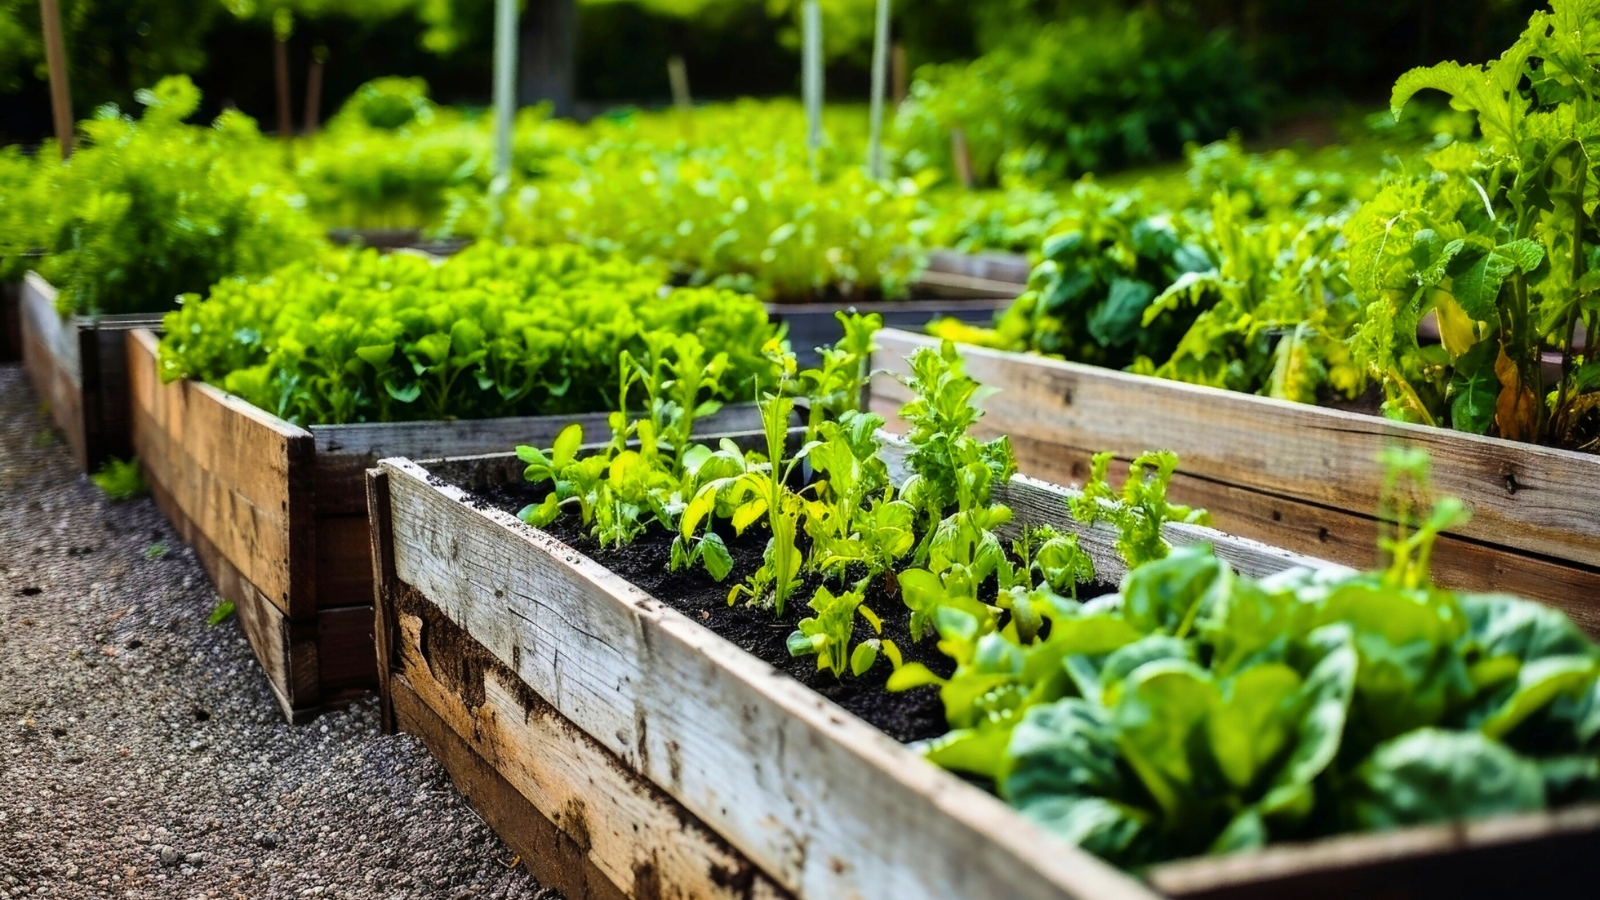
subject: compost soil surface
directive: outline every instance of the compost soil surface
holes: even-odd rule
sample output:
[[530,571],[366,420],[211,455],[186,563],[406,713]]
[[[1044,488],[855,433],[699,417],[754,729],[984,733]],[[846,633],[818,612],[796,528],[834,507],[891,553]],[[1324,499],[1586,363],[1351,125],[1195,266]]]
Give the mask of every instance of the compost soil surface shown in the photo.
[[206,575],[148,499],[114,505],[73,468],[68,450],[51,430],[18,366],[0,366],[0,853],[0,897],[98,898],[556,898],[513,863],[514,856],[465,804],[443,771],[413,737],[379,735],[376,702],[369,699],[296,728],[285,724],[236,620],[206,625],[217,600]]
[[[720,583],[698,566],[674,573],[670,567],[672,535],[656,527],[644,533],[634,543],[618,548],[604,548],[588,534],[577,515],[567,515],[543,529],[659,599],[903,743],[941,736],[949,730],[937,689],[930,686],[892,694],[884,688],[893,666],[883,653],[863,676],[836,677],[831,670],[818,670],[816,656],[791,657],[786,642],[800,620],[814,614],[807,604],[822,580],[809,572],[780,616],[772,608],[728,603],[729,589],[745,580],[759,567],[769,532],[753,526],[740,537],[719,527],[736,565]],[[884,578],[873,579],[863,603],[882,618],[883,634],[875,633],[862,617],[856,617],[854,641],[883,637],[894,641],[906,662],[919,661],[943,677],[954,673],[954,662],[939,652],[932,637],[914,643],[908,631],[909,617],[903,602]],[[549,488],[512,483],[495,488],[483,500],[512,513],[543,499]],[[828,585],[836,594],[845,588],[833,582]]]

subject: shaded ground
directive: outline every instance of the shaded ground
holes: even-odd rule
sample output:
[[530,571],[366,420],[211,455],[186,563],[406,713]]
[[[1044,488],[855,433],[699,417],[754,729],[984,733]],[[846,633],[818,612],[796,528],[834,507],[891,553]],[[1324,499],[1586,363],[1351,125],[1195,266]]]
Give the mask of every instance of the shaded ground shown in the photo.
[[205,621],[217,602],[206,575],[148,500],[114,505],[72,467],[66,448],[48,426],[18,366],[0,366],[0,897],[432,898],[555,898],[513,863],[513,855],[465,804],[442,770],[412,737],[378,735],[375,701],[369,700],[296,729],[284,724],[236,621],[210,627]]

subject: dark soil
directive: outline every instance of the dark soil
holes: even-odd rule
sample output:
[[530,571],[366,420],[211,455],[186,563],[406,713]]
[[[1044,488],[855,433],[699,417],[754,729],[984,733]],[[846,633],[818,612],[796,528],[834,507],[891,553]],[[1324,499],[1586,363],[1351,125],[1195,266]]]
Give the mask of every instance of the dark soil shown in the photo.
[[[949,730],[936,686],[892,694],[884,688],[893,667],[883,653],[865,675],[836,678],[831,671],[818,671],[815,656],[791,657],[785,642],[800,620],[813,614],[806,604],[823,580],[809,572],[780,617],[771,609],[728,604],[728,591],[759,568],[769,532],[753,526],[741,537],[721,530],[736,564],[726,580],[717,583],[701,568],[677,572],[670,571],[671,534],[653,528],[633,544],[617,549],[604,549],[586,533],[578,516],[565,516],[544,530],[624,577],[654,597],[670,605],[902,743],[942,736]],[[855,637],[858,642],[877,636],[895,641],[905,662],[921,662],[945,677],[953,672],[955,664],[936,649],[934,637],[925,634],[923,642],[912,642],[907,625],[909,617],[898,595],[891,596],[884,580],[876,579],[869,589],[864,603],[883,619],[883,635],[876,635],[864,620],[857,618]],[[544,498],[545,488],[513,483],[496,489],[484,500],[513,513]]]

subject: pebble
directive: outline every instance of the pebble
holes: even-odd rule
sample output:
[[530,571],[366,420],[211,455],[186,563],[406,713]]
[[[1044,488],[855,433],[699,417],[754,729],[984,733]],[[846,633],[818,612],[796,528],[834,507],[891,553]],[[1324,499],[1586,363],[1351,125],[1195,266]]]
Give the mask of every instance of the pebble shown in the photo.
[[[551,900],[559,895],[541,886],[522,868],[507,868],[515,856],[463,802],[444,772],[413,737],[379,734],[377,702],[370,697],[299,728],[285,724],[235,618],[213,628],[204,623],[218,600],[199,564],[148,499],[113,505],[75,471],[59,437],[41,442],[48,423],[18,365],[0,365],[0,568],[0,900],[25,897],[122,898],[129,900],[204,897],[286,900],[306,896],[361,900],[442,900],[470,889],[477,900]],[[156,542],[171,549],[157,560],[145,553]]]

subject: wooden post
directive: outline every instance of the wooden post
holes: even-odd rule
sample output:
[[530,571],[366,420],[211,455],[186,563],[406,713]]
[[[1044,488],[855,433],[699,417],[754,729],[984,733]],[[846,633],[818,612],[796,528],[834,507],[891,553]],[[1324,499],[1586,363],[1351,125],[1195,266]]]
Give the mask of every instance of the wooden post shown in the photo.
[[872,60],[868,168],[870,176],[876,180],[884,178],[884,167],[882,147],[882,130],[887,77],[890,18],[890,0],[877,0],[873,56]]
[[490,187],[489,229],[491,237],[500,238],[504,225],[504,201],[510,187],[512,160],[512,126],[517,103],[516,82],[518,35],[518,13],[516,0],[496,0],[495,13],[493,100],[495,131],[495,153],[493,177]]
[[74,140],[74,131],[64,39],[62,34],[58,0],[40,0],[41,22],[47,61],[54,128],[63,160],[71,156]]
[[692,103],[685,61],[681,55],[674,54],[669,57],[667,64],[669,79],[674,106],[682,110],[688,110],[692,108]]
[[293,138],[293,129],[290,94],[290,82],[287,41],[286,37],[279,35],[275,29],[273,40],[274,66],[277,107],[277,131],[280,139],[287,140]]
[[822,58],[823,58],[821,9],[818,0],[805,0],[803,8],[802,87],[807,119],[807,146],[813,157],[824,141],[821,119],[824,88]]
[[909,75],[907,54],[903,44],[897,42],[893,44],[891,55],[892,65],[892,96],[896,107],[902,105],[908,97],[909,89]]
[[315,133],[320,128],[320,104],[322,92],[324,69],[328,53],[327,46],[319,44],[312,50],[312,59],[308,69],[305,110],[303,125],[304,133],[308,135]]

